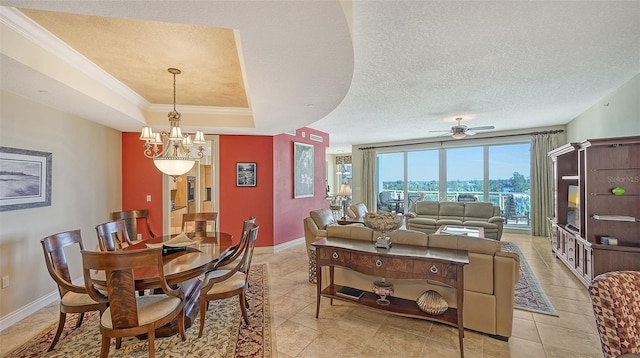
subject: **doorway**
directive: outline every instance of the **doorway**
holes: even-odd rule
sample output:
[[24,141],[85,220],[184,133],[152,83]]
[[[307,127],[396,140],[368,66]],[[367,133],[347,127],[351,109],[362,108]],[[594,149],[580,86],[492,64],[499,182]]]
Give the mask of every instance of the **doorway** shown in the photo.
[[205,136],[208,155],[198,161],[190,171],[178,177],[175,181],[169,176],[163,174],[163,199],[168,198],[163,206],[163,235],[172,235],[180,233],[182,225],[182,215],[186,213],[207,212],[218,211],[219,205],[219,170],[218,166],[219,136]]

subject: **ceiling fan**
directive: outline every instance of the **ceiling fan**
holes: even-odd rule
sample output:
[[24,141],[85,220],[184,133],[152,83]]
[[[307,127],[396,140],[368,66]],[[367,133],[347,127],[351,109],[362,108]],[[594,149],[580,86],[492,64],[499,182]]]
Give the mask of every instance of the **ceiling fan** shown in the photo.
[[452,126],[450,130],[435,130],[429,132],[449,132],[442,135],[446,135],[451,134],[452,137],[456,139],[460,139],[464,138],[468,135],[475,135],[477,130],[490,130],[496,128],[493,126],[489,126],[473,127],[469,128],[465,125],[461,125],[461,119],[463,118],[459,117],[455,119],[458,122],[456,126]]

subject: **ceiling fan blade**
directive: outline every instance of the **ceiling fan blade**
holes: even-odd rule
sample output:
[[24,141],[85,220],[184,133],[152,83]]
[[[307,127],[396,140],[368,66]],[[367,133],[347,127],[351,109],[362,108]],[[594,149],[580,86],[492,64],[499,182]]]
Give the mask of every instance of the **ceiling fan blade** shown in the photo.
[[479,127],[473,127],[467,129],[469,130],[488,130],[495,129],[495,127],[493,126],[483,126]]
[[449,133],[452,131],[450,130],[431,130],[427,132],[445,132]]
[[464,132],[464,134],[472,136],[473,135],[477,134],[476,132],[469,130],[468,130]]

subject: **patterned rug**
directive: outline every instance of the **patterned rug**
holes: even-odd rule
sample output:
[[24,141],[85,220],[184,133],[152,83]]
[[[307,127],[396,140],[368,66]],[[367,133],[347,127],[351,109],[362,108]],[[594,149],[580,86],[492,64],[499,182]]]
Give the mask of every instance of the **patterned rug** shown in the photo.
[[[253,265],[249,277],[248,299],[250,307],[247,311],[249,315],[250,325],[246,326],[241,323],[241,314],[237,297],[211,302],[206,317],[206,321],[202,338],[198,339],[199,313],[190,328],[186,330],[187,340],[183,342],[177,334],[171,337],[155,338],[156,357],[180,357],[269,358],[275,350],[272,334],[267,267],[263,265]],[[101,337],[99,331],[99,318],[97,312],[85,316],[85,320],[80,328],[74,329],[77,318],[76,314],[67,315],[66,326],[54,351],[46,353],[46,351],[56,331],[57,323],[12,352],[6,357],[100,357]],[[115,339],[111,339],[111,348],[108,357],[148,357],[148,341],[135,338],[123,338],[121,349],[115,350]]]
[[517,253],[520,258],[519,280],[515,288],[515,308],[549,315],[558,316],[557,312],[550,301],[518,246],[514,243],[510,242],[501,241],[502,251]]

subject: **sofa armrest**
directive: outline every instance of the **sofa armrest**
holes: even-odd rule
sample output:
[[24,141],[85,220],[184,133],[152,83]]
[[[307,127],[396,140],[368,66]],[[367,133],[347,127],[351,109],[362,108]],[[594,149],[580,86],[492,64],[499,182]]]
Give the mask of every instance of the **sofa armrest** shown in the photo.
[[417,213],[410,211],[406,213],[403,215],[407,218],[415,218],[417,217]]
[[496,300],[497,313],[496,321],[498,324],[496,328],[496,334],[501,336],[508,337],[512,336],[515,286],[519,279],[520,259],[517,253],[503,252],[496,252],[494,256],[494,293]]
[[500,216],[494,216],[488,219],[488,221],[489,223],[504,222],[504,218]]

